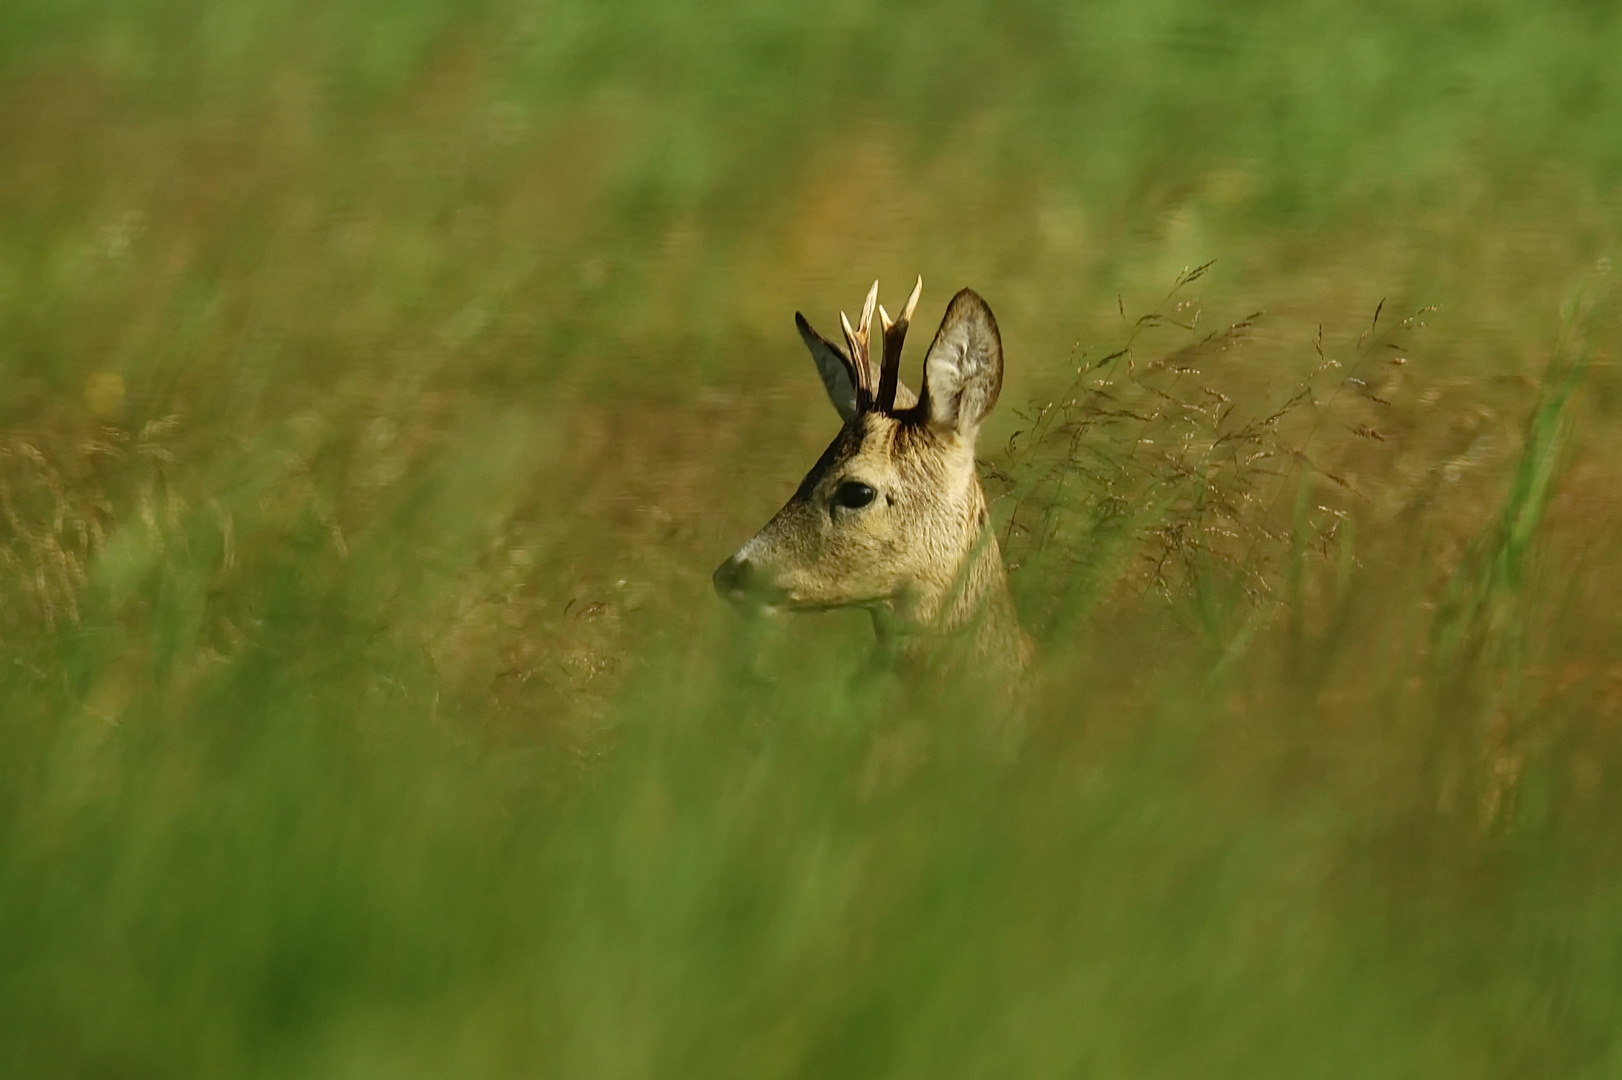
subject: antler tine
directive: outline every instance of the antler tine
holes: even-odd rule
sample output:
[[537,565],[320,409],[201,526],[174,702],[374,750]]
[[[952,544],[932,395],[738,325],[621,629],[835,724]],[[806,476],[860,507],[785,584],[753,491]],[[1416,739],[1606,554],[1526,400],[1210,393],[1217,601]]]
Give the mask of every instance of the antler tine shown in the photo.
[[860,332],[852,328],[847,316],[842,311],[840,317],[842,329],[850,351],[854,378],[858,412],[868,411],[872,405],[872,392],[866,327]]
[[881,305],[879,309],[883,334],[882,343],[882,363],[877,393],[877,407],[882,411],[888,412],[894,409],[902,350],[908,328],[921,294],[922,279],[920,275],[899,318],[892,321]]
[[865,300],[858,329],[852,329],[847,317],[841,311],[841,326],[851,350],[857,385],[858,412],[872,407],[873,395],[872,372],[870,357],[870,327],[877,299],[878,281],[874,281]]

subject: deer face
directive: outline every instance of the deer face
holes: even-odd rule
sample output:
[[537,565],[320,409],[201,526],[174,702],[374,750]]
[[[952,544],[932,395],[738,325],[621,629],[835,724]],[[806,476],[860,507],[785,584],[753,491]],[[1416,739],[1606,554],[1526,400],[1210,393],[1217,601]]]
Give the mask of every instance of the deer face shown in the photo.
[[995,321],[980,297],[966,289],[953,299],[926,359],[922,394],[915,396],[897,380],[901,344],[919,290],[896,323],[884,313],[884,365],[875,384],[867,353],[867,331],[876,295],[875,284],[858,331],[845,324],[848,352],[821,337],[801,318],[798,323],[833,402],[846,422],[779,514],[713,574],[717,592],[742,607],[811,610],[850,606],[887,608],[905,621],[928,620],[950,588],[985,526],[986,507],[974,466],[974,439],[981,420],[996,401],[1001,382],[1001,348]]

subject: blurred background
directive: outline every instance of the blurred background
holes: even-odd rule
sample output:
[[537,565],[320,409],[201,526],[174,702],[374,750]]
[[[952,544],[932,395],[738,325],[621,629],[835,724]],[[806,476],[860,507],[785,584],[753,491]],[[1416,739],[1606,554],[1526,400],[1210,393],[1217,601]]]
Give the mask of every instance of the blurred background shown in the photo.
[[[0,1072],[12,1077],[367,1076],[1601,1077],[1622,1074],[1622,540],[1622,398],[1616,277],[1622,210],[1622,13],[1595,1],[904,3],[169,0],[8,0],[0,24]],[[873,636],[860,612],[746,625],[712,595],[708,574],[786,499],[838,425],[791,325],[796,309],[829,332],[878,276],[893,308],[919,273],[925,290],[903,378],[915,383],[926,331],[962,285],[984,294],[1001,322],[1008,378],[979,450],[1017,600],[1040,649],[1024,705],[856,677]]]

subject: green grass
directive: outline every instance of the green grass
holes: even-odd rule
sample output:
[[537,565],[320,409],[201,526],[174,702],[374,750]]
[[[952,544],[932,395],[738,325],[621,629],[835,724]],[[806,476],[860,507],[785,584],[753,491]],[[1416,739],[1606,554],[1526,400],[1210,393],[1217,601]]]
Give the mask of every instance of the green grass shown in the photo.
[[[7,3],[0,31],[0,1076],[1616,1077],[1621,1071],[1622,570],[1617,297],[1622,21],[1601,5],[1251,3],[718,5],[159,3]],[[1009,381],[981,448],[1020,608],[1040,647],[1017,746],[1003,704],[958,688],[858,680],[871,632],[852,612],[745,627],[710,593],[708,572],[770,515],[834,430],[789,321],[797,308],[825,326],[878,275],[895,284],[923,272],[923,321],[962,283],[985,294],[1004,328]]]

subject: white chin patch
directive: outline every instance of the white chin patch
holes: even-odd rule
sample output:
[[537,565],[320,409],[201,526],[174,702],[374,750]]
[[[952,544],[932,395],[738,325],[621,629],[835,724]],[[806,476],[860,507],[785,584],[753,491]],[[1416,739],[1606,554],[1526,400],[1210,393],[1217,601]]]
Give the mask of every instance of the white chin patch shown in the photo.
[[737,610],[749,616],[777,617],[784,609],[781,605],[767,602],[745,592],[734,592],[727,595],[727,599]]

